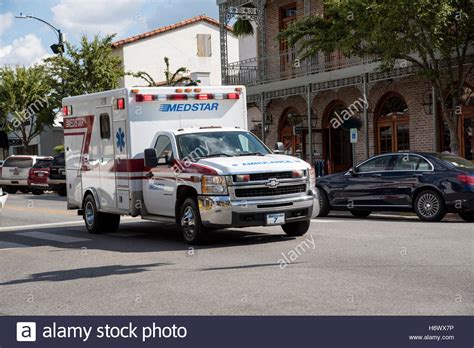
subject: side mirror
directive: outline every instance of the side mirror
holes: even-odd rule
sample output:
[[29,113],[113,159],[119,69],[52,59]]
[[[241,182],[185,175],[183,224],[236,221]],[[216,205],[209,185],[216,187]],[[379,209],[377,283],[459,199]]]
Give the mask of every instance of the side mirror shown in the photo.
[[357,167],[353,167],[349,169],[349,173],[353,176],[355,176],[358,172]]
[[284,154],[285,150],[284,148],[284,144],[281,142],[276,142],[275,144],[273,153],[278,154]]
[[158,164],[158,160],[156,152],[157,151],[153,148],[149,148],[144,150],[144,161],[145,167],[152,168],[156,167]]

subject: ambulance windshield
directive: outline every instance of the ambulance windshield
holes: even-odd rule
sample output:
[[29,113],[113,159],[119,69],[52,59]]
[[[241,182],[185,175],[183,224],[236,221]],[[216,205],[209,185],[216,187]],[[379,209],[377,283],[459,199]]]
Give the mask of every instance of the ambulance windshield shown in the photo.
[[202,158],[217,157],[249,156],[250,155],[262,155],[269,154],[270,150],[257,138],[252,133],[239,131],[224,131],[222,132],[209,132],[184,134],[177,137],[180,154],[181,159],[187,159],[193,161],[197,161]]

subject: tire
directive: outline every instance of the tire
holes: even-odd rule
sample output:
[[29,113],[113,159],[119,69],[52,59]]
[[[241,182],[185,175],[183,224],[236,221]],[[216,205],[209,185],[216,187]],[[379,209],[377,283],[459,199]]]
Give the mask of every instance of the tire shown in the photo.
[[304,221],[294,222],[285,224],[281,226],[284,232],[289,236],[301,236],[305,234],[309,229],[311,220],[306,220]]
[[372,213],[371,211],[359,210],[351,210],[350,212],[354,217],[363,218],[367,217]]
[[45,192],[43,190],[37,189],[33,189],[32,192],[33,195],[41,195]]
[[10,194],[14,194],[19,190],[16,187],[10,186],[4,186],[4,188],[3,188],[6,193]]
[[118,230],[120,223],[120,215],[107,213],[98,212],[95,200],[93,196],[89,194],[86,197],[84,201],[84,219],[87,230],[92,234],[97,234],[105,232],[115,232]]
[[428,189],[421,192],[417,195],[414,204],[414,209],[420,220],[430,222],[442,221],[447,212],[444,201],[440,194],[433,190]]
[[202,223],[197,203],[195,199],[191,198],[187,198],[182,205],[180,211],[180,225],[183,237],[186,242],[192,244],[198,244],[202,243],[207,240],[208,234],[208,230],[205,229]]
[[318,187],[317,189],[318,191],[319,202],[320,206],[320,210],[318,216],[319,217],[325,217],[329,214],[330,210],[330,205],[328,197],[325,191],[322,189]]
[[469,222],[474,222],[474,212],[460,212],[459,215],[464,221]]

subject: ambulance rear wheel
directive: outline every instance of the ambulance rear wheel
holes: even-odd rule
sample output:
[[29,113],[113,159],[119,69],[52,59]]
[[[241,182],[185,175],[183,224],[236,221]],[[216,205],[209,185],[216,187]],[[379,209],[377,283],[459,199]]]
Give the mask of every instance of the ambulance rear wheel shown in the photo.
[[92,195],[88,195],[84,202],[84,218],[86,227],[89,232],[93,234],[97,234],[107,232],[116,232],[119,226],[120,222],[120,215],[100,212],[98,212],[95,200]]
[[194,244],[199,244],[205,241],[207,236],[207,231],[202,224],[198,207],[196,200],[192,198],[187,198],[184,202],[181,208],[180,213],[180,225],[183,237],[187,243]]

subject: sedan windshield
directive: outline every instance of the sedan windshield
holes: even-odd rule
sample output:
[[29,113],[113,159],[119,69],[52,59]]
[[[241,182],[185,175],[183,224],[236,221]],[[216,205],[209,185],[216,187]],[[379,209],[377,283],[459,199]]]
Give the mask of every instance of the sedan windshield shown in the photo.
[[248,156],[253,155],[264,155],[270,153],[269,149],[264,145],[252,133],[239,131],[223,131],[221,132],[191,133],[178,136],[177,138],[179,149],[181,159],[187,159],[193,161],[197,161],[202,158],[215,157]]
[[459,168],[465,168],[474,169],[474,163],[466,159],[457,156],[445,154],[442,154],[438,156],[438,158],[452,166]]

